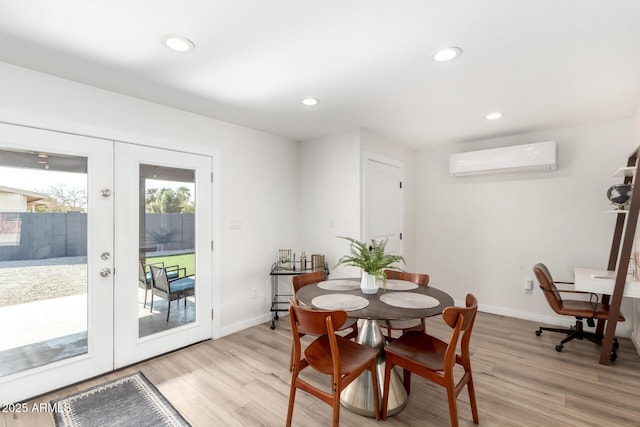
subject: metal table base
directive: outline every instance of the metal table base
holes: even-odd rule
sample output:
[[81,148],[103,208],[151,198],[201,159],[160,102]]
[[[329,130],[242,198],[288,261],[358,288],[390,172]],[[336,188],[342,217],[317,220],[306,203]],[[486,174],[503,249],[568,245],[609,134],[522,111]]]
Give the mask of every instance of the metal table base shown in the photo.
[[[371,417],[375,417],[372,377],[368,371],[360,376],[341,393],[341,404],[347,409],[357,414]],[[356,340],[358,343],[368,345],[379,349],[379,353],[376,359],[378,382],[377,386],[379,391],[380,403],[382,403],[382,396],[385,368],[385,354],[384,350],[385,340],[381,330],[376,320],[366,319],[360,319],[358,323],[359,334]],[[387,415],[393,415],[403,410],[407,403],[407,395],[404,385],[395,369],[391,373],[390,388]]]

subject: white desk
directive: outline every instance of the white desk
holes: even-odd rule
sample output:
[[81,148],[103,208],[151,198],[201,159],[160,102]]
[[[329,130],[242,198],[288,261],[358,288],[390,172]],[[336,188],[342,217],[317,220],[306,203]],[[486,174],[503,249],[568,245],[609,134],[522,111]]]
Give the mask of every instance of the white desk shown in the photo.
[[[615,281],[615,271],[611,271],[576,267],[574,271],[575,290],[588,291],[600,294],[612,295]],[[628,275],[623,294],[623,297],[640,298],[640,281],[633,281]]]

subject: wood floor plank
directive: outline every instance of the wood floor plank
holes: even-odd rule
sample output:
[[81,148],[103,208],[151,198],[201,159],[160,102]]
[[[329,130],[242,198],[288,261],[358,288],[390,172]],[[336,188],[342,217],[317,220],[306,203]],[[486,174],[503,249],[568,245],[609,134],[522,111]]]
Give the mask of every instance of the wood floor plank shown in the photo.
[[[610,366],[598,365],[600,349],[588,341],[572,341],[559,353],[555,348],[562,335],[545,331],[539,338],[533,332],[540,326],[534,322],[479,312],[471,343],[473,372],[481,426],[633,426],[640,425],[640,357],[628,339],[620,339],[619,359]],[[193,426],[281,426],[285,424],[290,378],[288,368],[291,342],[288,317],[277,321],[277,328],[271,331],[269,322],[214,341],[200,343],[38,398],[32,402],[45,402],[139,370],[143,373]],[[341,426],[437,426],[450,425],[446,395],[441,388],[414,375],[411,394],[406,408],[383,423],[353,413],[343,408],[341,412]],[[294,425],[315,427],[330,425],[331,407],[307,394],[298,390],[294,410]],[[0,427],[39,426],[54,426],[51,413],[8,414],[3,412],[0,416]],[[467,392],[463,389],[458,400],[460,426],[473,426]],[[445,339],[451,330],[437,317],[428,320],[428,332]],[[309,381],[328,386],[328,377],[303,371]]]

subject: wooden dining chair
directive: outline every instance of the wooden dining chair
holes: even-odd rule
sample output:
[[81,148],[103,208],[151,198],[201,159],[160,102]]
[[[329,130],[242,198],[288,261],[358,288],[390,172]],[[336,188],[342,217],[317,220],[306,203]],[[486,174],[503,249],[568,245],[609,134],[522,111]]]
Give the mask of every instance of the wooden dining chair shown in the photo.
[[[340,394],[344,389],[362,374],[368,371],[372,377],[372,384],[377,384],[376,361],[379,352],[377,348],[357,343],[335,333],[337,329],[343,325],[347,318],[346,312],[341,310],[337,311],[314,310],[302,307],[292,301],[289,310],[293,340],[294,356],[286,425],[291,427],[296,390],[300,389],[316,397],[333,407],[332,426],[339,426],[340,404]],[[320,373],[331,376],[331,390],[328,392],[300,378],[300,372],[309,366]],[[372,387],[376,420],[380,419],[378,387]],[[302,351],[301,334],[319,336]]]
[[[453,330],[449,342],[446,342],[422,332],[410,331],[388,345],[385,350],[386,354],[385,372],[382,411],[382,419],[386,420],[391,372],[394,366],[401,366],[404,371],[404,386],[410,395],[411,377],[412,372],[445,388],[447,393],[451,424],[458,427],[458,420],[456,400],[458,395],[466,384],[468,390],[473,421],[477,425],[479,421],[470,360],[469,343],[477,311],[477,299],[471,294],[466,295],[466,307],[446,307],[442,314],[443,319]],[[465,370],[459,381],[455,383],[454,372],[455,365],[459,365]],[[457,355],[456,350],[459,340],[461,353]]]
[[[401,331],[401,335],[410,330],[415,330],[425,332],[426,330],[426,318],[420,319],[398,320],[387,320],[382,324],[383,330],[386,330],[385,339],[389,341],[395,340],[392,336],[392,331],[396,330]],[[430,278],[428,274],[413,273],[388,269],[384,271],[387,280],[391,279],[407,281],[415,283],[421,286],[427,287],[429,283]]]
[[[294,276],[292,278],[292,287],[293,297],[296,304],[300,305],[300,304],[296,297],[297,291],[303,287],[308,285],[326,280],[327,276],[325,270],[321,270]],[[358,334],[357,319],[348,318],[344,324],[337,330],[342,331],[346,331],[350,330],[345,336],[346,338],[351,339],[356,338]],[[291,371],[293,367],[293,346],[291,352],[291,357],[289,371]],[[301,337],[305,335],[302,333]]]

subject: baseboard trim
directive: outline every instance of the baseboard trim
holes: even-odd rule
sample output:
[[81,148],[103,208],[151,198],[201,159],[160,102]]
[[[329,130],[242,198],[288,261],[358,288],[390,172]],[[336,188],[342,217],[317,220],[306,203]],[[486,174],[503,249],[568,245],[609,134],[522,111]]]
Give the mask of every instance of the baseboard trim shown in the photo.
[[267,322],[271,322],[272,318],[272,313],[269,312],[260,316],[230,325],[222,328],[219,336],[213,338],[221,338],[228,335],[262,324]]
[[[478,309],[479,311],[487,313],[537,322],[550,325],[554,325],[564,327],[569,327],[575,324],[574,320],[568,316],[548,315],[550,316],[534,313],[523,312],[502,307],[491,306],[479,304]],[[632,338],[630,325],[626,325],[627,322],[618,324],[615,335],[619,337]],[[464,306],[464,301],[456,301],[456,305]],[[635,342],[636,350],[638,350],[638,346]],[[636,337],[636,340],[640,340],[640,337]]]

